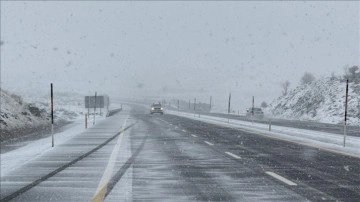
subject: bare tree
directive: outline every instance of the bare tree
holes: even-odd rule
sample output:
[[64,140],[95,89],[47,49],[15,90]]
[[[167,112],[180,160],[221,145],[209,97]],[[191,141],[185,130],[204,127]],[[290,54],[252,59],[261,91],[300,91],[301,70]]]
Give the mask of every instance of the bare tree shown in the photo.
[[330,80],[334,81],[335,79],[336,81],[337,77],[333,71],[331,74]]
[[347,66],[344,67],[344,72],[343,81],[346,81],[348,78],[350,82],[356,82],[356,83],[360,82],[360,76],[359,67],[357,66],[353,66],[351,67],[347,65]]
[[351,74],[349,70],[349,66],[347,64],[344,68],[344,78],[345,82],[346,80],[351,78]]
[[353,66],[349,68],[350,78],[352,81],[356,82],[360,81],[360,76],[359,67],[357,66]]
[[305,72],[301,79],[301,84],[304,85],[312,83],[316,79],[314,75],[308,72]]
[[285,82],[281,84],[282,89],[283,89],[282,93],[284,96],[288,94],[289,86],[290,86],[290,82],[287,80]]
[[268,106],[268,105],[264,100],[261,104],[262,109],[263,108],[267,108]]
[[355,66],[353,66],[349,68],[349,71],[351,78],[355,78],[357,76],[357,72],[359,69],[359,67]]

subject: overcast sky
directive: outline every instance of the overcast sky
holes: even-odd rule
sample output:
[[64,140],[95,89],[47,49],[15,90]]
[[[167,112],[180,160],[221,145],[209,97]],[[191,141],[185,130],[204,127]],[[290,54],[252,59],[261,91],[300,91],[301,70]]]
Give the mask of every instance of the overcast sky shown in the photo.
[[1,84],[3,88],[17,92],[33,90],[47,92],[49,87],[49,83],[53,82],[57,91],[92,92],[115,94],[129,97],[148,96],[161,96],[188,100],[195,97],[206,103],[209,96],[213,94],[215,104],[226,106],[227,95],[230,91],[238,109],[251,105],[251,96],[255,95],[258,106],[262,100],[269,102],[281,95],[280,83],[286,80],[291,81],[291,87],[295,87],[304,72],[312,72],[316,77],[328,76],[333,72],[341,74],[345,65],[360,65],[360,43],[360,3],[355,1],[347,2],[299,2],[281,1],[249,2],[165,2],[117,2],[113,1],[99,2],[77,1],[39,2],[1,2]]

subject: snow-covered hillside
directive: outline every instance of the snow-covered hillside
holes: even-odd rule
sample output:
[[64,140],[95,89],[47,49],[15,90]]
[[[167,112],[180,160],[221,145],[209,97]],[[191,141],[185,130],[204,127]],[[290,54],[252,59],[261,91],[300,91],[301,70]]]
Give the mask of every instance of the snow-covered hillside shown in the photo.
[[49,120],[49,114],[43,109],[39,108],[33,104],[25,103],[21,97],[17,95],[1,90],[1,110],[0,114],[1,134],[1,140],[8,139],[10,135],[18,133],[22,130],[28,128],[45,127]]
[[[286,96],[282,96],[272,102],[268,110],[274,116],[280,118],[302,120],[310,120],[328,123],[343,123],[344,117],[344,107],[346,83],[342,80],[338,78],[333,78],[325,77],[327,78],[322,78],[305,85],[301,85],[290,91]],[[353,125],[360,125],[360,83],[349,83],[348,112],[348,124]]]
[[[2,141],[22,136],[34,132],[38,132],[42,130],[50,130],[50,98],[39,95],[31,98],[24,96],[25,98],[1,89],[1,108],[0,115],[1,137]],[[79,115],[84,114],[84,107],[82,104],[83,96],[62,95],[57,97],[56,96],[54,110],[55,126],[61,126],[77,118],[83,117]]]

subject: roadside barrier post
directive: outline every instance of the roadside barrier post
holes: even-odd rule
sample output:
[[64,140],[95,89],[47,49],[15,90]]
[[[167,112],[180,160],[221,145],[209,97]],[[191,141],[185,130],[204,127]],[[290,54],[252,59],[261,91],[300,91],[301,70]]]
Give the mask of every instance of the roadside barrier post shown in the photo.
[[269,131],[271,131],[271,119],[269,119]]
[[85,112],[85,129],[87,129],[87,114]]
[[231,93],[229,93],[228,107],[228,124],[229,122],[230,111],[231,103]]
[[196,98],[194,98],[194,118],[196,115]]

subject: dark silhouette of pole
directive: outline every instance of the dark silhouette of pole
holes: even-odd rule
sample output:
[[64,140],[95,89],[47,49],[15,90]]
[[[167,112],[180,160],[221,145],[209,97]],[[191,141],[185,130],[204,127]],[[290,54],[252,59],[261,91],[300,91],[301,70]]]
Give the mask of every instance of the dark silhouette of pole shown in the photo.
[[93,125],[95,125],[95,121],[96,109],[96,102],[97,96],[97,92],[95,92],[95,96],[94,99],[95,97],[94,102],[94,116]]
[[231,105],[231,93],[229,93],[229,97],[228,106],[228,123],[229,121],[230,107]]
[[195,118],[196,110],[196,98],[194,98],[194,109],[193,107],[194,112],[194,116]]
[[54,125],[53,127],[54,123],[54,115],[53,110],[54,112],[53,108],[54,110],[53,94],[53,85],[51,82],[51,125],[52,141],[52,147],[54,147]]
[[347,113],[348,97],[348,85],[349,81],[347,78],[346,85],[346,90],[345,103],[345,107],[344,122],[344,134],[343,145],[345,148],[346,138],[346,131],[347,133],[346,129],[347,131],[346,127],[347,117]]
[[252,121],[253,123],[254,111],[254,96],[252,96],[252,103],[251,116]]
[[90,115],[90,96],[86,96],[88,97],[88,119]]

